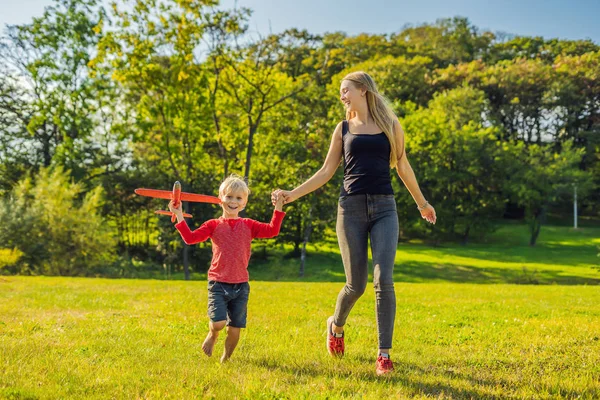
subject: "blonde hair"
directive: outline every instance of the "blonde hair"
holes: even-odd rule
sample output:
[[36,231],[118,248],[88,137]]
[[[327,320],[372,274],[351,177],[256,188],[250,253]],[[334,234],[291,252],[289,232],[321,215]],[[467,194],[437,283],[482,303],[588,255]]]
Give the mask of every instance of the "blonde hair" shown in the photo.
[[[390,167],[393,168],[397,167],[398,155],[397,143],[395,139],[394,124],[397,118],[390,105],[388,100],[381,94],[380,94],[374,81],[368,74],[362,71],[358,71],[347,74],[343,79],[352,82],[357,88],[366,90],[366,95],[368,108],[370,115],[380,129],[384,132],[390,143]],[[347,110],[346,113],[346,119],[349,120],[355,116],[355,112]],[[400,155],[403,156],[403,149],[401,149]]]
[[247,197],[250,192],[250,190],[244,178],[236,174],[232,174],[224,180],[221,184],[219,188],[219,196],[222,196],[231,191],[236,191],[240,190],[244,192]]

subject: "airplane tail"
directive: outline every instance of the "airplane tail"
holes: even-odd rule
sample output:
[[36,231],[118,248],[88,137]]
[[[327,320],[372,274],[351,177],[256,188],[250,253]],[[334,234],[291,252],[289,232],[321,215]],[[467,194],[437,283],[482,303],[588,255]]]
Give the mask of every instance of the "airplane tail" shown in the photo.
[[[173,213],[169,211],[162,210],[159,210],[155,211],[156,214],[172,216],[171,217],[171,221],[175,223],[176,217],[177,216]],[[191,218],[192,216],[191,214],[187,213],[183,213],[184,218]]]

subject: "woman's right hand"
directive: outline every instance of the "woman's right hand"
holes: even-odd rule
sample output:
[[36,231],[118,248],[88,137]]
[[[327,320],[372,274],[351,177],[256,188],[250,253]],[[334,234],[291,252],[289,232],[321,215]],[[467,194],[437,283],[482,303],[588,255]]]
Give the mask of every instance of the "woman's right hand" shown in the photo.
[[422,218],[429,222],[429,223],[434,224],[436,223],[437,218],[435,210],[432,205],[428,204],[426,204],[426,206],[422,209],[420,211]]
[[292,191],[288,191],[279,189],[275,189],[271,194],[272,205],[276,205],[277,201],[277,200],[280,195],[283,196],[284,202],[284,204],[288,204],[294,201],[295,199],[292,194]]

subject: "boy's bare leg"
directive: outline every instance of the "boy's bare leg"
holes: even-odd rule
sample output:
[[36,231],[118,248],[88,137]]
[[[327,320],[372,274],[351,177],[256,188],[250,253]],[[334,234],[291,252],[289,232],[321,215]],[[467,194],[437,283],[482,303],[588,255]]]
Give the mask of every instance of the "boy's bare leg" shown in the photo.
[[227,329],[227,335],[225,343],[225,347],[224,352],[221,358],[221,363],[226,362],[230,358],[234,351],[239,341],[240,336],[241,328],[239,328],[228,326]]
[[218,337],[219,333],[226,325],[226,321],[219,321],[215,322],[209,321],[209,332],[202,345],[202,349],[207,356],[212,356],[213,351],[215,343]]

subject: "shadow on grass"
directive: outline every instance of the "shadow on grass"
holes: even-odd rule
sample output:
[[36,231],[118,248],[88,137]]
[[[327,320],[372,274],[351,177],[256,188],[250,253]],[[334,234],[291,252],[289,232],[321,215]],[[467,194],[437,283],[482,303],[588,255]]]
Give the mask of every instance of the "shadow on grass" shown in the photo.
[[514,263],[533,263],[538,264],[576,266],[583,264],[592,264],[598,262],[597,255],[597,247],[589,244],[580,244],[568,245],[550,242],[533,246],[488,246],[478,245],[443,247],[432,248],[432,247],[410,245],[398,247],[398,251],[409,255],[413,254],[418,255],[423,254],[435,256],[471,258],[485,263],[487,261]]
[[[466,246],[450,243],[437,247],[431,247],[423,244],[403,242],[399,245],[394,277],[396,282],[442,282],[492,284],[502,283],[536,285],[600,285],[600,259],[597,255],[600,250],[600,229],[592,228],[575,231],[564,227],[544,227],[542,238],[535,247],[528,246],[527,228],[520,224],[506,224],[486,238],[486,242],[473,243]],[[249,267],[250,279],[258,281],[303,282],[345,282],[345,275],[334,232],[330,232],[322,241],[309,247],[304,274],[300,276],[300,258],[287,258],[292,246],[279,245],[274,248],[254,247]],[[184,280],[182,269],[175,273],[166,275],[162,269],[145,272],[133,272],[126,276],[119,276],[114,278],[129,278],[171,280]],[[191,280],[206,280],[206,266],[199,266],[200,272],[191,273]]]
[[546,285],[554,284],[561,285],[600,285],[600,272],[597,278],[580,276],[569,274],[566,270],[544,269],[532,269],[524,266],[520,269],[496,268],[485,267],[485,260],[482,260],[482,267],[463,266],[452,264],[441,264],[433,265],[426,263],[412,262],[397,266],[394,276],[396,282],[447,282],[462,283],[495,284],[503,283],[513,284]]
[[[296,380],[306,377],[314,378],[323,377],[329,379],[344,379],[356,382],[356,381],[372,383],[382,383],[405,388],[413,395],[422,394],[439,396],[443,393],[446,395],[451,395],[451,398],[480,398],[487,394],[475,388],[469,389],[455,388],[451,386],[443,384],[428,384],[414,379],[408,376],[407,372],[412,371],[414,374],[415,366],[395,361],[395,372],[387,376],[380,377],[375,374],[375,364],[373,358],[366,363],[373,368],[367,372],[362,372],[343,370],[336,367],[329,367],[329,364],[317,364],[283,363],[271,358],[252,359],[250,362],[258,368],[262,368],[271,371],[283,372],[295,377]],[[495,397],[485,396],[489,398]]]
[[[600,285],[600,269],[596,277],[592,276],[581,276],[569,271],[568,266],[562,269],[552,268],[534,268],[524,265],[519,268],[511,266],[506,268],[485,266],[489,263],[497,263],[496,258],[478,258],[478,266],[461,265],[459,260],[455,263],[435,263],[415,261],[396,263],[394,276],[395,282],[409,282],[413,283],[442,282],[488,284],[565,285]],[[305,267],[304,276],[300,277],[298,273],[300,264],[299,259],[272,259],[253,262],[249,268],[251,280],[287,282],[291,281],[312,282],[345,282],[345,275],[339,254],[332,251],[310,254]],[[525,257],[523,263],[533,262]],[[370,270],[372,278],[372,266],[369,265]],[[486,255],[491,256],[489,250]]]
[[[319,363],[283,362],[273,358],[252,358],[248,361],[256,367],[272,371],[283,372],[295,377],[296,380],[306,377],[314,378],[323,377],[330,379],[340,378],[354,381],[389,384],[395,386],[401,386],[409,391],[410,395],[443,396],[451,398],[486,398],[491,399],[504,398],[516,389],[515,384],[504,379],[483,379],[467,373],[463,374],[457,373],[454,368],[433,366],[426,368],[414,364],[396,360],[394,362],[395,372],[387,376],[380,377],[375,374],[375,364],[374,359],[363,356],[354,358],[372,368],[365,372],[350,371],[342,367],[332,366],[328,363]],[[577,391],[557,387],[552,389],[552,393],[564,396],[577,398],[582,396],[595,395],[589,390],[581,390]],[[440,382],[431,383],[431,377],[456,381],[456,384]],[[500,388],[506,388],[506,392],[499,395],[494,394]],[[527,391],[536,391],[534,387]],[[467,386],[470,388],[458,387],[460,386]],[[456,369],[461,369],[458,365]]]

